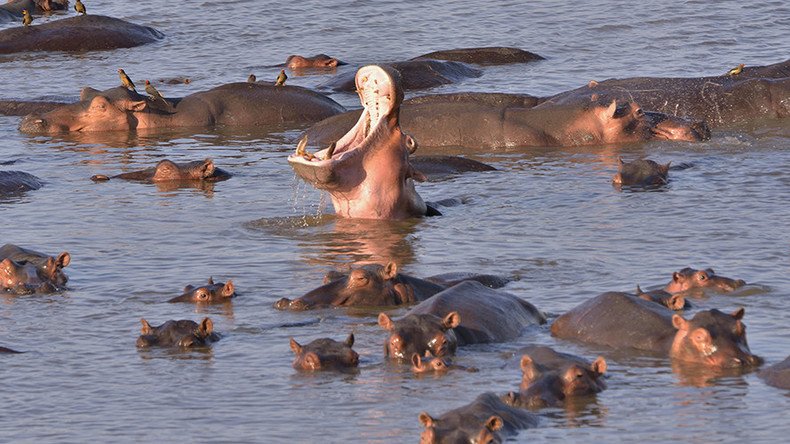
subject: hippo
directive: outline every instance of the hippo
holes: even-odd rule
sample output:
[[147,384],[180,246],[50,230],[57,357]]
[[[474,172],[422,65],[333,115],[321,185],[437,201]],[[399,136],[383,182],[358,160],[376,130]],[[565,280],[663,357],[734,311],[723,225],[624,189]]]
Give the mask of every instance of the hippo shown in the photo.
[[277,301],[274,306],[279,309],[304,310],[315,308],[347,306],[392,306],[412,304],[422,301],[445,289],[445,287],[424,280],[400,273],[397,266],[393,261],[385,265],[371,264],[352,269],[349,273],[330,274],[334,279],[322,286],[294,300],[283,298]]
[[550,106],[554,104],[582,104],[593,95],[603,100],[631,100],[650,110],[674,116],[701,119],[711,128],[724,128],[752,124],[761,119],[777,119],[790,117],[790,60],[763,67],[746,68],[737,76],[726,75],[689,78],[660,78],[644,77],[620,79],[611,79],[599,82],[591,82],[585,86],[547,98],[540,106]]
[[[655,140],[700,141],[710,139],[710,131],[704,122],[644,110],[634,102],[612,102],[590,101],[580,104],[558,105],[539,107],[540,99],[534,96],[478,93],[456,93],[417,98],[404,102],[401,123],[403,130],[413,136],[423,147],[458,147],[485,151],[505,147],[548,146],[576,146],[639,142]],[[358,116],[358,112],[351,111],[317,123],[303,134],[315,143],[328,144],[338,139],[350,125],[350,121]]]
[[470,172],[477,172],[498,171],[495,167],[489,165],[475,160],[458,156],[433,155],[429,156],[414,156],[409,160],[415,172],[414,179],[418,181],[423,181],[433,182],[446,180],[461,173]]
[[712,290],[718,292],[731,292],[746,285],[745,281],[739,279],[737,280],[722,276],[716,275],[713,269],[698,270],[688,267],[673,273],[672,280],[665,286],[664,290],[669,293],[697,293],[707,290]]
[[520,365],[522,372],[522,380],[518,393],[510,392],[503,399],[507,404],[515,407],[538,408],[560,406],[568,399],[593,395],[604,390],[606,386],[603,376],[607,368],[605,359],[599,356],[595,361],[590,362],[578,356],[558,352],[549,347],[541,346],[533,346],[519,350],[523,355],[520,361]]
[[402,360],[409,359],[415,352],[423,357],[427,351],[434,357],[444,357],[454,354],[458,346],[478,343],[503,342],[516,339],[527,326],[545,324],[545,315],[531,304],[511,294],[491,289],[475,281],[464,281],[439,293],[415,306],[403,317],[397,321],[393,320],[385,313],[380,313],[378,319],[379,326],[390,333],[384,347],[385,355],[392,359]]
[[345,111],[343,107],[328,97],[304,88],[293,86],[276,86],[264,84],[253,84],[244,82],[227,84],[205,91],[195,93],[180,99],[168,99],[169,105],[165,107],[158,101],[153,101],[123,87],[100,91],[90,88],[83,89],[80,102],[59,107],[42,114],[30,114],[23,119],[19,128],[22,132],[33,134],[48,134],[70,132],[163,130],[182,127],[211,128],[218,126],[233,127],[251,127],[280,124],[303,124],[317,121]]
[[55,288],[60,289],[64,288],[69,279],[62,270],[70,264],[71,257],[68,252],[61,252],[56,258],[36,251],[20,247],[13,244],[5,244],[0,249],[0,260],[9,259],[23,265],[29,264],[35,267],[38,278],[53,285]]
[[165,37],[156,29],[131,23],[120,19],[99,15],[78,15],[62,19],[39,24],[34,24],[28,27],[20,26],[0,31],[0,54],[5,54],[36,51],[82,51],[105,50],[134,47],[158,41]]
[[18,262],[8,258],[0,260],[0,291],[17,295],[23,295],[37,293],[51,293],[58,290],[50,281],[43,279],[35,265],[25,262]]
[[6,3],[0,4],[0,23],[7,21],[12,21],[21,19],[23,10],[27,10],[33,15],[41,15],[53,11],[67,10],[69,4],[68,0],[8,0]]
[[187,302],[207,304],[225,303],[231,300],[236,295],[234,285],[230,279],[225,283],[220,282],[214,283],[213,278],[209,277],[207,285],[196,287],[189,285],[185,287],[182,295],[173,298],[167,301],[171,303],[182,302]]
[[[414,90],[431,88],[460,81],[465,78],[482,76],[482,71],[460,62],[431,60],[413,60],[387,64],[379,66],[388,66],[400,74],[403,90]],[[354,72],[347,72],[338,75],[317,88],[322,89],[327,89],[337,92],[354,92],[357,85]]]
[[480,395],[470,404],[449,411],[435,419],[425,412],[419,413],[419,420],[425,428],[421,435],[420,444],[486,443],[501,443],[506,439],[516,435],[519,430],[537,426],[538,418],[527,411],[506,405],[497,395],[491,392],[487,392]]
[[527,63],[541,60],[545,60],[545,58],[537,54],[513,47],[482,47],[478,48],[462,48],[456,49],[435,51],[415,57],[410,60],[440,60],[461,62],[470,64],[485,65],[499,65],[521,63]]
[[639,285],[637,285],[635,295],[638,298],[656,303],[674,311],[682,310],[691,307],[690,303],[680,294],[673,294],[666,291],[667,290],[660,289],[644,292]]
[[745,311],[742,307],[728,315],[716,309],[698,312],[692,319],[688,320],[657,304],[634,297],[626,293],[608,292],[590,299],[557,318],[551,326],[551,335],[563,339],[569,339],[616,348],[631,348],[670,357],[674,361],[714,368],[744,368],[758,366],[762,360],[750,352],[745,334],[745,327],[742,321]]
[[18,354],[23,353],[12,349],[0,346],[0,353],[14,354]]
[[170,320],[156,327],[151,326],[145,319],[141,319],[141,335],[137,340],[137,347],[141,348],[145,348],[153,346],[170,347],[179,347],[183,348],[207,346],[219,340],[219,335],[213,331],[213,322],[207,317],[202,320],[199,324],[190,320]]
[[25,116],[34,113],[44,113],[52,110],[58,107],[69,104],[68,102],[44,101],[32,101],[10,100],[0,100],[0,115],[11,116]]
[[219,168],[216,168],[212,160],[208,158],[202,161],[196,161],[181,163],[177,163],[166,159],[159,161],[155,167],[116,175],[115,176],[97,175],[92,176],[90,179],[97,182],[102,181],[107,181],[113,178],[153,183],[169,181],[182,181],[186,182],[197,181],[217,182],[229,179],[232,176],[228,172]]
[[758,376],[771,386],[790,390],[790,356],[783,361],[761,370],[758,374]]
[[[300,152],[289,156],[288,161],[298,176],[312,185],[329,192],[336,214],[340,217],[374,219],[403,219],[428,215],[429,208],[414,188],[413,169],[409,163],[409,154],[417,149],[417,143],[412,137],[401,132],[399,124],[399,108],[403,98],[399,74],[393,68],[371,65],[359,69],[356,75],[357,90],[364,109],[356,125],[344,136],[328,148],[317,152],[315,156]],[[299,143],[303,150],[305,143]]]
[[37,177],[28,173],[20,171],[0,171],[0,197],[22,193],[28,191],[40,189],[43,185],[42,181]]
[[647,187],[665,185],[668,181],[668,174],[671,162],[663,165],[648,159],[641,159],[626,163],[622,158],[618,158],[618,172],[613,176],[612,181],[614,185],[619,187],[626,186]]
[[292,71],[298,71],[306,69],[325,68],[335,68],[341,65],[345,65],[346,63],[325,54],[317,54],[311,57],[304,57],[300,55],[291,55],[286,59],[285,66]]
[[314,340],[303,346],[291,337],[290,342],[290,347],[296,356],[293,362],[293,367],[298,370],[309,371],[334,370],[340,370],[356,368],[359,362],[359,356],[352,348],[354,341],[354,336],[352,332],[343,343],[327,338],[322,338]]
[[455,364],[447,358],[437,357],[432,356],[429,351],[425,353],[427,354],[423,357],[416,353],[413,354],[411,359],[412,367],[412,371],[417,374],[423,374],[427,373],[442,374],[454,369],[463,370],[469,372],[478,372],[479,369],[472,367],[467,367]]

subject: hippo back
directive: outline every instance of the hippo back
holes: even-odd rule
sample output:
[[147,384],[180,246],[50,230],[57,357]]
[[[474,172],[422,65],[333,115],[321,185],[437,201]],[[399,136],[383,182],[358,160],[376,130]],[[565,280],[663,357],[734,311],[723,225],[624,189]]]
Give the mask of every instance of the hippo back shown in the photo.
[[780,388],[790,390],[790,355],[784,361],[766,368],[759,372],[758,376],[764,380],[768,384]]
[[454,329],[460,345],[478,343],[507,341],[517,338],[526,326],[546,323],[544,314],[531,304],[511,294],[491,289],[475,281],[464,281],[429,298],[413,308],[408,314],[433,314],[441,318],[454,311],[460,314],[460,325]]
[[655,303],[636,298],[626,293],[616,292],[608,292],[590,299],[557,318],[551,326],[552,335],[564,339],[569,339],[616,348],[631,348],[662,353],[669,353],[676,330],[672,324],[672,311]]
[[494,415],[499,416],[503,423],[498,435],[502,437],[514,436],[519,430],[537,426],[538,421],[537,417],[523,409],[514,408],[506,404],[494,393],[487,392],[480,395],[471,403],[444,413],[436,421],[434,437],[439,441],[444,437],[468,434],[465,438],[470,438],[475,429],[482,426],[488,418]]

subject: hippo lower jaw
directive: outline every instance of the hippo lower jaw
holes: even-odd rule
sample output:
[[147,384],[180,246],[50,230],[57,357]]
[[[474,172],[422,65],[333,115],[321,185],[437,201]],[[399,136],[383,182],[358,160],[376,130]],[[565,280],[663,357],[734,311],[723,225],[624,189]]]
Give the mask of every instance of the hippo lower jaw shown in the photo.
[[288,161],[300,177],[318,188],[329,191],[337,216],[376,219],[400,219],[426,215],[427,207],[415,190],[412,178],[413,171],[408,160],[409,153],[417,148],[415,140],[401,132],[399,124],[399,109],[403,96],[397,72],[391,69],[372,65],[361,68],[356,74],[356,87],[364,109],[355,126],[331,147],[319,151],[313,155],[302,151],[305,140],[301,142],[296,154],[290,155]]

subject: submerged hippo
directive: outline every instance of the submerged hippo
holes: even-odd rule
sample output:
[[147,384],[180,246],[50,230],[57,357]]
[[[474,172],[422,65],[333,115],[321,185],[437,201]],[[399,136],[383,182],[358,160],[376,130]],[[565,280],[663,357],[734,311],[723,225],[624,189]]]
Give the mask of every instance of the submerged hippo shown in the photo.
[[538,421],[537,417],[521,409],[514,408],[505,404],[496,394],[489,392],[480,395],[470,404],[449,411],[436,418],[431,417],[428,413],[422,411],[419,415],[420,422],[425,428],[421,435],[420,444],[484,443],[499,443],[517,434],[519,430],[537,426]]
[[663,165],[648,159],[641,159],[626,163],[622,158],[618,158],[618,172],[612,177],[612,183],[616,186],[629,186],[644,187],[665,185],[668,181],[668,173],[671,162]]
[[0,197],[21,193],[32,190],[36,190],[42,187],[43,184],[39,178],[31,174],[20,171],[0,171]]
[[184,289],[183,294],[169,300],[170,303],[185,302],[208,304],[224,303],[229,301],[236,295],[234,286],[231,280],[228,280],[227,283],[220,282],[214,283],[213,278],[209,278],[207,285],[196,287],[188,284]]
[[549,347],[541,346],[525,347],[519,352],[524,354],[519,362],[522,372],[522,380],[518,393],[510,392],[503,399],[509,405],[530,408],[538,408],[563,405],[566,400],[595,394],[605,389],[606,384],[602,377],[608,367],[603,357],[598,357],[595,361],[591,362],[574,355],[558,352]]
[[165,159],[158,162],[155,167],[111,176],[101,175],[95,175],[90,178],[94,181],[106,181],[114,178],[155,183],[169,181],[203,181],[214,182],[226,180],[231,177],[230,173],[216,167],[211,159],[206,159],[202,161],[195,161],[182,163],[178,163]]
[[303,346],[291,337],[290,342],[290,347],[296,356],[293,362],[293,367],[298,370],[312,371],[329,370],[340,370],[358,367],[359,356],[352,348],[354,341],[354,336],[352,332],[343,343],[327,338],[322,338],[314,340]]
[[746,285],[745,281],[739,279],[737,280],[722,276],[716,275],[713,269],[698,270],[687,267],[673,273],[672,280],[665,286],[664,290],[669,293],[691,292],[692,293],[707,290],[712,290],[720,292],[731,292]]
[[757,375],[768,384],[783,389],[790,389],[790,356],[783,361],[761,370]]
[[401,132],[399,124],[399,111],[403,96],[399,74],[391,68],[371,65],[359,69],[356,75],[357,90],[364,109],[356,125],[344,136],[333,145],[312,155],[299,152],[288,157],[288,161],[301,178],[320,189],[329,191],[337,216],[376,219],[402,219],[428,215],[428,207],[414,188],[413,169],[409,162],[409,154],[418,146],[413,138]]
[[[482,76],[482,71],[460,62],[431,60],[413,60],[382,65],[390,67],[400,75],[403,90],[409,90],[426,89],[456,82],[466,78]],[[356,82],[353,71],[340,74],[319,87],[319,89],[328,89],[338,92],[355,92]]]
[[673,294],[661,289],[645,292],[637,285],[635,296],[644,300],[656,303],[674,311],[682,310],[690,307],[690,305],[681,294]]
[[405,316],[398,320],[394,320],[384,313],[380,313],[378,319],[379,326],[390,333],[385,346],[385,355],[393,359],[406,360],[416,353],[423,357],[427,352],[436,357],[442,357],[454,354],[458,346],[479,343],[508,341],[517,338],[527,326],[546,323],[545,315],[531,304],[511,294],[491,289],[475,281],[464,281],[427,299],[411,309]]
[[19,127],[20,131],[34,134],[71,132],[151,130],[168,129],[181,127],[212,128],[217,126],[238,127],[254,127],[263,125],[308,123],[317,121],[344,111],[343,107],[328,97],[304,88],[293,86],[276,87],[272,85],[245,83],[230,83],[205,91],[195,93],[180,99],[167,99],[173,106],[164,106],[158,101],[152,101],[121,86],[104,91],[87,88],[82,91],[80,102],[59,107],[42,114],[32,114],[25,117]]
[[422,301],[443,290],[445,287],[424,280],[400,273],[397,266],[393,261],[384,266],[376,264],[372,264],[353,269],[348,273],[340,273],[337,278],[314,290],[294,300],[283,298],[275,303],[275,308],[281,309],[302,310],[316,308],[346,306],[393,306],[411,304]]
[[0,353],[18,354],[23,353],[12,349],[0,346]]
[[499,65],[519,63],[527,63],[540,60],[545,60],[545,58],[537,54],[513,47],[481,47],[479,48],[464,48],[436,51],[413,58],[412,60],[424,60],[426,59],[452,61],[482,65]]
[[[542,99],[534,96],[478,93],[457,93],[416,98],[405,102],[402,108],[401,126],[423,146],[436,147],[460,147],[486,151],[500,147],[546,146],[577,146],[637,142],[655,140],[700,141],[710,138],[710,132],[704,122],[675,117],[651,111],[645,111],[632,101],[616,102],[587,101],[583,103],[537,107]],[[350,121],[358,116],[358,112],[351,111],[320,122],[304,133],[314,143],[328,144],[337,139],[351,126]]]
[[291,70],[296,71],[307,69],[334,68],[340,65],[344,65],[347,64],[333,57],[331,57],[325,54],[318,54],[311,57],[304,57],[300,55],[292,55],[287,58],[285,64],[286,67]]
[[550,97],[540,106],[549,106],[553,104],[580,104],[589,100],[593,93],[603,100],[633,100],[645,108],[675,116],[703,119],[711,128],[728,127],[752,123],[759,119],[774,119],[790,117],[790,60],[763,67],[746,68],[737,76],[726,75],[690,78],[653,78],[647,77],[620,79],[611,79],[599,82],[592,82],[586,86]]
[[[46,291],[64,289],[69,279],[62,270],[70,264],[71,257],[69,253],[64,251],[56,257],[51,256],[32,250],[20,247],[13,244],[5,244],[0,249],[0,261],[8,259],[15,264],[8,264],[7,273],[19,276],[20,281],[15,282],[15,285],[24,284],[29,284],[35,287],[41,286]],[[25,275],[29,276],[28,280],[23,279]],[[12,268],[18,271],[11,271]]]
[[141,335],[137,340],[137,347],[143,348],[152,346],[173,347],[183,347],[181,348],[206,346],[219,340],[219,335],[213,332],[213,322],[208,318],[204,318],[200,324],[190,320],[169,320],[159,326],[154,327],[149,324],[145,319],[141,319]]
[[687,363],[719,368],[753,367],[760,364],[761,359],[750,352],[746,338],[744,325],[741,321],[746,311],[741,307],[729,315],[716,309],[698,312],[690,321],[657,304],[632,297],[626,293],[608,292],[592,298],[557,318],[551,326],[551,335],[564,339],[569,339],[616,348],[631,348],[666,355],[675,360]]
[[129,48],[158,41],[165,37],[162,33],[153,28],[130,23],[120,19],[98,15],[79,15],[71,17],[25,27],[21,26],[0,31],[0,54],[36,51],[79,51],[106,50],[120,48]]
[[422,357],[416,353],[413,354],[411,360],[413,372],[419,374],[429,373],[440,374],[445,373],[453,369],[463,370],[469,372],[478,372],[479,370],[473,367],[467,367],[455,364],[446,357],[435,357],[430,354],[430,352],[426,352],[426,355]]
[[6,3],[0,4],[0,23],[7,21],[14,21],[22,18],[22,10],[27,10],[33,15],[40,15],[48,12],[68,9],[69,0],[8,0]]

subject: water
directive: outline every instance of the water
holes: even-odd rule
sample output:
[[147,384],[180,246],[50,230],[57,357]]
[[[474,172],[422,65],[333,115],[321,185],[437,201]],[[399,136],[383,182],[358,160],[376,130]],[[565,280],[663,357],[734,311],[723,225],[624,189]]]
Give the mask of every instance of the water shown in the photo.
[[[397,261],[403,270],[417,276],[467,270],[516,276],[506,289],[555,316],[602,291],[662,286],[682,266],[713,267],[719,273],[752,283],[745,292],[697,301],[698,308],[745,309],[751,350],[774,364],[790,352],[785,314],[790,306],[789,267],[790,128],[786,120],[750,133],[717,130],[710,141],[697,144],[656,142],[644,145],[498,151],[473,155],[501,170],[417,186],[425,200],[465,197],[467,204],[444,209],[445,217],[402,223],[368,223],[301,217],[329,211],[319,192],[295,180],[285,158],[299,129],[226,131],[157,135],[99,134],[57,138],[24,136],[17,131],[18,118],[0,117],[0,160],[45,179],[46,187],[0,205],[1,243],[10,242],[54,254],[67,249],[72,255],[70,291],[55,296],[0,297],[0,343],[29,353],[2,357],[0,441],[31,442],[131,441],[250,442],[416,442],[422,428],[416,418],[421,410],[437,416],[490,390],[502,393],[519,386],[518,348],[529,343],[547,344],[591,358],[602,352],[609,361],[609,389],[578,411],[547,410],[538,428],[520,433],[517,441],[778,441],[790,431],[787,393],[765,385],[754,373],[718,376],[676,373],[667,360],[628,356],[554,340],[543,327],[512,343],[461,348],[457,362],[481,371],[420,378],[382,362],[383,335],[372,314],[330,310],[302,313],[276,312],[270,305],[281,297],[295,297],[319,285],[325,270],[355,262]],[[160,43],[130,49],[82,54],[31,54],[0,57],[0,98],[76,99],[81,86],[108,88],[118,84],[116,69],[122,67],[136,80],[186,76],[194,81],[188,85],[161,85],[164,96],[180,96],[256,74],[260,80],[273,79],[287,55],[325,52],[351,63],[403,60],[433,50],[475,46],[518,46],[549,58],[538,64],[485,68],[485,76],[427,92],[498,91],[548,95],[610,77],[715,75],[741,63],[760,65],[784,61],[790,53],[790,7],[784,2],[662,2],[640,9],[631,2],[606,1],[593,7],[571,2],[345,2],[266,3],[249,1],[207,2],[178,6],[156,0],[127,3],[96,0],[86,4],[90,11],[160,28],[168,37]],[[209,157],[236,176],[209,189],[158,190],[155,186],[117,181],[94,185],[88,177],[147,167],[165,157],[181,162]],[[142,317],[152,322],[210,316],[224,337],[207,353],[140,352],[134,346]],[[325,335],[342,341],[353,330],[361,360],[359,373],[303,375],[291,369],[290,336],[303,343]],[[694,168],[671,173],[671,184],[662,192],[617,192],[609,184],[618,156],[693,163]],[[204,308],[164,303],[188,284],[201,284],[211,275],[217,280],[233,279],[240,294],[231,307]],[[291,84],[315,86],[325,77],[291,77]],[[358,106],[356,97],[339,95],[334,98],[347,106]]]

